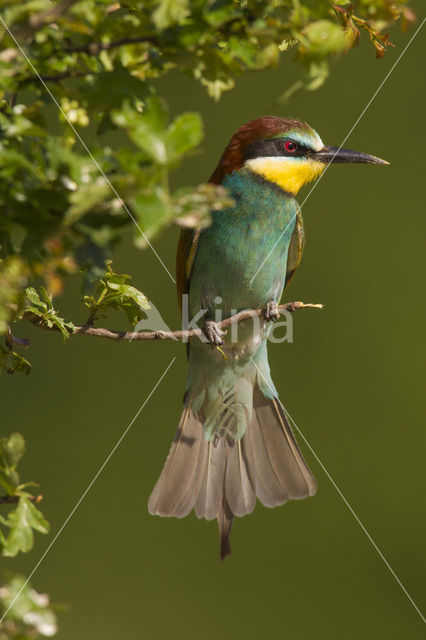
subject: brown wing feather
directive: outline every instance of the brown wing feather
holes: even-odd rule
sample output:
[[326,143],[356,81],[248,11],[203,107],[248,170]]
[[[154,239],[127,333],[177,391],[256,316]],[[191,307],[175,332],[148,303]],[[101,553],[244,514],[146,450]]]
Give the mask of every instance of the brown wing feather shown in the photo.
[[200,233],[200,230],[188,229],[182,229],[180,236],[177,250],[176,263],[177,287],[178,304],[182,311],[182,294],[188,293],[190,276],[196,252],[197,245]]
[[303,253],[305,243],[305,239],[303,219],[300,210],[298,210],[296,216],[296,223],[290,242],[288,254],[287,263],[285,286],[287,286],[294,274],[301,260]]

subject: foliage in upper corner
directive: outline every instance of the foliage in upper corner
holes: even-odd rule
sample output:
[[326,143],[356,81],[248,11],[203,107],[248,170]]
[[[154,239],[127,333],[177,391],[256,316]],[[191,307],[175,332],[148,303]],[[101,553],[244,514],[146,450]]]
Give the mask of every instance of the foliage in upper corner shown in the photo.
[[0,640],[36,640],[40,638],[53,637],[57,632],[57,623],[56,616],[51,607],[48,594],[38,593],[27,581],[24,576],[17,574],[7,575],[0,585],[0,618],[9,609],[6,619],[0,626]]
[[[404,0],[364,0],[354,3],[302,0],[247,0],[121,0],[84,0],[68,2],[45,0],[10,0],[0,11],[6,27],[0,38],[0,227],[0,332],[4,333],[18,313],[26,287],[42,284],[51,296],[61,292],[66,277],[85,265],[90,277],[99,276],[105,262],[127,228],[133,224],[137,245],[143,248],[157,234],[174,222],[188,227],[208,224],[210,209],[229,206],[229,198],[219,186],[207,185],[170,190],[169,175],[188,157],[198,150],[203,137],[203,124],[198,113],[183,113],[171,120],[165,104],[154,88],[154,81],[175,68],[200,82],[214,99],[233,87],[236,76],[276,65],[282,56],[292,55],[301,68],[299,85],[314,91],[326,78],[330,60],[356,46],[360,32],[365,32],[380,56],[389,44],[386,29],[398,20],[404,28],[416,18]],[[107,144],[104,134],[120,129],[129,137],[125,146]],[[90,131],[90,149],[86,148],[86,130]],[[34,303],[45,315],[50,311]],[[23,46],[27,60],[18,45]]]
[[25,442],[23,436],[18,433],[13,433],[9,438],[5,437],[0,438],[0,485],[5,493],[0,496],[1,508],[10,507],[8,515],[0,514],[0,547],[2,556],[14,556],[21,552],[29,552],[33,546],[34,538],[34,531],[48,533],[49,525],[40,511],[35,505],[37,499],[25,489],[34,483],[21,483],[17,469],[18,464],[25,452]]
[[[406,0],[361,0],[352,4],[341,0],[334,4],[329,0],[289,0],[281,2],[274,0],[178,0],[126,0],[114,2],[86,0],[62,4],[55,11],[50,0],[11,0],[2,17],[18,39],[25,41],[37,72],[49,82],[75,77],[83,87],[90,81],[84,100],[68,101],[74,123],[84,126],[88,123],[86,108],[95,103],[105,105],[101,119],[128,94],[141,97],[141,87],[134,79],[150,81],[176,67],[199,80],[214,98],[233,87],[235,77],[249,70],[259,70],[276,64],[280,54],[293,47],[297,52],[299,61],[303,66],[313,59],[325,59],[331,55],[344,53],[355,44],[352,34],[341,28],[336,12],[347,12],[360,19],[359,29],[367,28],[379,37],[388,26],[400,18],[404,26],[415,19]],[[34,72],[16,51],[16,43],[7,35],[1,62],[8,70],[5,80],[7,90],[12,91],[35,82]],[[119,81],[107,82],[109,73],[118,71],[122,73]]]

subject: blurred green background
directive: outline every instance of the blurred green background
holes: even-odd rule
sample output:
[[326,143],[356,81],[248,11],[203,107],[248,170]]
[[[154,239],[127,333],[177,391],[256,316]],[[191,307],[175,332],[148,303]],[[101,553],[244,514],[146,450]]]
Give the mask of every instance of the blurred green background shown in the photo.
[[[32,375],[2,378],[2,432],[22,431],[29,449],[22,466],[22,477],[38,479],[45,497],[42,507],[52,526],[50,538],[38,535],[33,553],[4,563],[27,576],[173,357],[176,361],[36,572],[32,582],[38,590],[50,592],[53,602],[71,605],[60,617],[59,640],[110,640],[118,638],[193,639],[284,637],[301,639],[424,638],[422,621],[300,437],[299,443],[320,485],[316,497],[272,510],[258,505],[252,516],[236,520],[232,537],[233,557],[220,564],[216,524],[197,520],[193,514],[183,521],[149,517],[146,503],[169,449],[179,417],[186,372],[185,348],[175,343],[119,344],[79,336],[63,345],[61,338],[22,324],[31,341]],[[420,33],[344,146],[387,158],[390,167],[332,166],[304,206],[307,245],[301,266],[285,297],[326,304],[324,312],[301,312],[295,315],[295,343],[270,346],[272,373],[283,403],[418,605],[425,602],[424,419],[424,357],[424,201],[424,34]],[[198,183],[208,178],[232,132],[245,121],[264,114],[291,115],[307,120],[328,144],[339,145],[398,56],[410,35],[392,34],[397,47],[377,62],[366,45],[334,65],[332,78],[316,93],[298,93],[284,108],[273,101],[297,76],[289,54],[279,69],[245,76],[218,104],[207,98],[201,87],[176,72],[160,82],[174,115],[186,109],[201,111],[207,124],[203,155],[194,156],[177,174],[177,184]],[[135,284],[147,294],[173,329],[179,325],[173,284],[150,250],[134,250],[130,236],[115,258],[115,271],[132,273]],[[156,248],[172,271],[178,230],[172,229],[158,240]],[[76,280],[58,305],[75,322],[81,295]],[[125,327],[124,318],[117,317],[115,327]]]

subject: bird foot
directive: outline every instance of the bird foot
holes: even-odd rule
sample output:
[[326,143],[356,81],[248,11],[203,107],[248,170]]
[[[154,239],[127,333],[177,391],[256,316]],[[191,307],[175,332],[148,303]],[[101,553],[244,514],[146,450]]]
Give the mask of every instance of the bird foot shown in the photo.
[[263,311],[263,315],[266,321],[269,322],[274,322],[280,318],[280,314],[278,309],[278,305],[276,301],[271,301],[266,304],[265,310],[264,308]]
[[212,347],[218,347],[223,346],[224,342],[222,338],[227,332],[222,331],[214,321],[210,320],[205,320],[203,327],[203,332],[207,339],[209,343]]

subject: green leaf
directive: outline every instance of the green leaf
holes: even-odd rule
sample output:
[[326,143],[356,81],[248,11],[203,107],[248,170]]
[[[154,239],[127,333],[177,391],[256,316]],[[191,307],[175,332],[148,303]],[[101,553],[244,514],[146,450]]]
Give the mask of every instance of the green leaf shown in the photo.
[[[7,582],[3,582],[0,591],[0,611],[8,611],[8,621],[13,622],[12,633],[8,638],[19,640],[33,640],[43,637],[53,637],[57,631],[57,623],[55,614],[51,608],[49,597],[45,594],[37,592],[23,575],[14,574],[8,576]],[[10,622],[6,622],[5,630],[10,627]]]
[[98,205],[103,203],[111,192],[111,188],[103,176],[99,176],[96,181],[87,185],[80,186],[77,190],[70,194],[69,200],[71,205],[65,214],[64,219],[64,224],[69,225],[73,224]]
[[200,143],[203,137],[203,125],[201,117],[198,113],[193,113],[187,112],[177,117],[169,127],[167,131],[166,138],[167,156],[168,162],[173,162],[180,159],[186,152],[195,147]]
[[36,178],[42,181],[46,181],[39,167],[28,159],[23,153],[13,149],[8,149],[0,145],[0,175],[5,180],[9,178],[19,171],[26,170]]
[[291,85],[277,100],[278,103],[285,104],[295,92],[301,89],[304,89],[308,91],[314,91],[323,85],[328,76],[330,71],[328,62],[325,60],[321,60],[317,61],[312,61],[302,76],[302,78]]
[[334,54],[343,53],[347,48],[347,40],[343,28],[339,25],[329,20],[318,20],[307,25],[303,31],[303,43],[301,50],[302,55],[321,57],[325,57]]
[[[0,261],[0,334],[6,333],[8,329],[8,323],[15,318],[24,298],[23,293],[23,289],[27,283],[27,268],[21,257],[12,254],[10,257]],[[1,223],[0,225],[0,235],[1,233]]]
[[146,310],[150,308],[148,301],[145,295],[143,294],[133,286],[124,284],[119,284],[112,282],[108,282],[108,287],[116,291],[123,300],[131,300],[135,302],[141,309]]
[[48,307],[45,303],[42,303],[38,294],[34,288],[32,287],[28,287],[25,291],[28,298],[34,305],[38,306],[44,310],[45,311],[47,311]]
[[24,373],[25,375],[29,375],[31,371],[31,366],[30,362],[25,359],[22,355],[14,351],[5,348],[0,345],[0,373],[2,369],[3,370],[10,374],[18,372],[19,373]]
[[[53,305],[53,297],[47,292],[45,288],[40,286],[40,296],[33,287],[26,288],[26,295],[29,300],[37,306],[27,305],[24,307],[20,315],[21,318],[27,314],[31,314],[35,315],[49,328],[56,326],[62,334],[64,340],[69,338],[73,331],[75,325],[71,322],[68,322],[59,316]],[[20,359],[22,368],[23,364]]]
[[155,25],[158,29],[163,30],[174,24],[182,24],[189,14],[190,13],[189,4],[189,0],[161,0],[158,7],[154,12],[152,18]]
[[69,339],[75,327],[75,325],[71,322],[67,322],[62,318],[58,316],[52,316],[50,319],[51,323],[58,328],[61,333],[64,340]]
[[0,456],[1,464],[8,470],[13,470],[21,459],[25,452],[25,441],[23,437],[20,433],[15,432],[8,438],[4,437],[0,438]]
[[4,472],[6,471],[0,467],[0,484],[5,490],[8,495],[14,495],[19,485],[19,476],[16,471]]
[[0,438],[0,483],[6,491],[8,496],[14,496],[19,498],[16,508],[10,511],[6,517],[2,516],[0,520],[0,524],[8,528],[9,532],[7,536],[0,530],[0,544],[2,548],[3,555],[14,556],[20,551],[27,552],[33,547],[33,531],[47,533],[49,526],[43,515],[31,500],[31,496],[23,489],[35,483],[29,482],[21,483],[16,468],[25,452],[25,442],[23,436],[19,433],[14,433],[7,437]]
[[145,315],[144,312],[151,307],[145,295],[135,287],[130,284],[131,277],[126,274],[118,274],[113,271],[110,261],[108,262],[106,271],[103,277],[96,282],[94,295],[86,295],[83,300],[85,305],[90,309],[91,316],[95,319],[100,314],[104,314],[111,309],[123,311],[127,316],[130,324],[135,325]]
[[260,70],[270,67],[277,66],[279,59],[280,52],[281,50],[276,43],[271,43],[259,51],[256,57],[255,64],[252,65],[253,68]]
[[198,145],[203,136],[202,120],[199,114],[190,112],[179,115],[167,128],[167,112],[162,101],[156,97],[152,96],[146,100],[142,114],[127,102],[121,110],[113,112],[113,119],[117,126],[125,128],[129,136],[138,147],[143,150],[148,158],[161,167],[176,163],[189,150]]
[[[138,221],[146,237],[150,238],[169,222],[173,219],[173,211],[170,206],[170,202],[161,188],[158,188],[150,193],[139,193],[132,201],[133,208],[136,212]],[[137,244],[140,248],[146,246],[146,239],[139,232],[137,235]]]
[[0,438],[0,483],[6,491],[8,495],[14,495],[19,486],[20,479],[16,469],[17,464],[25,452],[25,442],[23,436],[18,433],[14,433],[8,438],[6,437]]
[[149,94],[149,88],[146,82],[132,75],[127,69],[120,68],[115,69],[110,72],[104,72],[86,77],[75,88],[71,90],[70,95],[92,109],[95,113],[98,112],[103,115],[114,109],[120,108],[124,100],[129,101],[129,96],[133,99],[144,100]]
[[[135,144],[145,152],[149,158],[160,165],[167,164],[165,137],[166,113],[160,100],[156,98],[151,98],[146,104],[146,108],[143,114],[139,114],[135,111],[131,113],[127,109],[126,116],[126,126],[128,134]],[[121,119],[117,118],[115,120],[120,127]]]
[[53,308],[52,300],[52,296],[47,293],[46,289],[42,286],[40,286],[40,291],[41,297],[43,301],[46,305],[49,310],[52,310]]
[[33,530],[46,534],[49,530],[49,525],[41,513],[28,498],[27,495],[22,495],[19,500],[17,508],[10,512],[7,519],[10,530],[9,534],[6,539],[3,549],[3,555],[10,557],[15,556],[20,552],[27,552],[31,550],[33,546],[34,537]]

